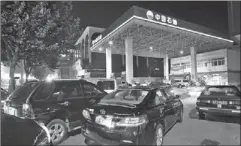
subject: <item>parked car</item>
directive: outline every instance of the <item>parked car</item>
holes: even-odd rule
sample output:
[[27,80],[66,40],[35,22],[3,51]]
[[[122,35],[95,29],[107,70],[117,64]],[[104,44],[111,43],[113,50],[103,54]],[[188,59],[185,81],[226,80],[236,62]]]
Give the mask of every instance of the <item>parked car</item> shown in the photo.
[[198,114],[200,119],[205,119],[205,115],[209,113],[214,114],[220,115],[235,116],[240,116],[240,92],[236,86],[228,85],[219,85],[217,86],[207,86],[197,99],[196,106],[197,104],[196,110],[197,108]]
[[1,110],[3,108],[4,102],[8,95],[9,95],[8,91],[7,91],[2,88],[1,89]]
[[123,145],[127,144],[134,145],[162,145],[164,135],[170,130],[173,125],[178,122],[182,122],[183,116],[183,105],[178,96],[175,97],[168,94],[165,90],[165,88],[135,87],[131,87],[133,88],[120,89],[107,95],[100,100],[101,101],[92,107],[94,108],[88,108],[83,110],[83,115],[86,120],[84,127],[82,129],[82,133],[85,138],[85,143],[88,145]]
[[1,111],[1,145],[20,145],[31,146],[29,145],[36,146],[48,146],[52,145],[50,135],[47,128],[43,124],[30,119],[21,119],[21,118],[10,115],[5,114]]
[[49,129],[53,144],[56,145],[60,143],[67,137],[68,133],[81,127],[83,123],[82,110],[88,107],[90,107],[97,102],[103,97],[107,94],[107,93],[93,84],[84,80],[54,80],[50,82],[45,81],[41,82],[28,82],[24,84],[19,88],[12,93],[7,99],[4,105],[4,112],[8,114],[26,118],[33,119],[43,122]]
[[174,79],[170,82],[172,82],[172,86],[180,88],[184,87],[188,87],[189,85],[189,80],[183,79]]
[[2,88],[1,89],[1,100],[5,100],[8,95],[9,95],[8,91],[7,91]]

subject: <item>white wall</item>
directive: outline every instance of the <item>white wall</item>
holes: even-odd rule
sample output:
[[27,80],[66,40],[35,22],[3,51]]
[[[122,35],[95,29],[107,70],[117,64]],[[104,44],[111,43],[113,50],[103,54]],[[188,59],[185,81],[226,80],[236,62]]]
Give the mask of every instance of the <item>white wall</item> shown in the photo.
[[228,60],[227,58],[228,64],[228,70],[233,71],[240,71],[240,50],[241,48],[234,48],[232,49],[228,49],[228,54],[227,54],[228,56]]

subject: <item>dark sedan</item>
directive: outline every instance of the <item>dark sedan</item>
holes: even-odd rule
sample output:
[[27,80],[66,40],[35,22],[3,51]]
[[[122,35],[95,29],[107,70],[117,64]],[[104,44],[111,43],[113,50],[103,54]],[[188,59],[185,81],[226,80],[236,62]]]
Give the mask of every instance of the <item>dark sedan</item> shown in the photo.
[[13,116],[5,114],[2,111],[1,114],[1,145],[16,145],[35,146],[52,145],[50,139],[50,135],[47,129],[44,125],[33,120],[27,119],[23,119]]
[[85,138],[85,143],[88,145],[96,144],[101,145],[157,145],[162,145],[164,134],[174,126],[176,122],[182,122],[183,116],[183,105],[178,96],[174,97],[168,94],[165,90],[165,88],[152,88],[144,87],[146,88],[133,87],[135,88],[124,89],[120,89],[107,95],[97,104],[92,108],[83,110],[83,115],[86,119],[86,123],[82,131]]
[[240,92],[237,87],[233,86],[207,86],[197,99],[196,105],[198,106],[196,108],[199,114],[199,118],[201,119],[205,119],[205,114],[209,113],[214,114],[220,115],[235,116],[240,116]]

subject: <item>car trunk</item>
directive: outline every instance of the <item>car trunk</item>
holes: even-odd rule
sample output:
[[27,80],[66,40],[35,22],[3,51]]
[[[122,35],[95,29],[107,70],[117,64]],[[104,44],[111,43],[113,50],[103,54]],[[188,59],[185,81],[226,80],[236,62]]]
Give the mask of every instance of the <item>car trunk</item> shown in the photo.
[[[91,131],[95,132],[102,137],[105,138],[113,140],[118,140],[122,137],[130,133],[127,132],[129,131],[124,130],[127,128],[125,127],[112,126],[114,125],[125,118],[125,117],[136,116],[140,110],[138,107],[132,105],[128,105],[124,104],[123,105],[119,104],[115,104],[111,105],[111,104],[106,105],[98,104],[94,107],[94,111],[92,115],[91,116],[91,124],[88,124],[88,129]],[[101,124],[98,121],[97,123],[97,118],[100,118],[106,120],[106,121]],[[137,127],[132,127],[135,128]]]
[[[202,106],[218,108],[231,109],[236,109],[237,106],[240,106],[240,97],[231,95],[225,95],[222,93],[217,93],[208,95],[201,94],[199,98],[200,100],[200,101],[199,105]],[[210,100],[210,102],[209,103],[206,101]],[[220,106],[221,103],[221,107],[217,107]]]

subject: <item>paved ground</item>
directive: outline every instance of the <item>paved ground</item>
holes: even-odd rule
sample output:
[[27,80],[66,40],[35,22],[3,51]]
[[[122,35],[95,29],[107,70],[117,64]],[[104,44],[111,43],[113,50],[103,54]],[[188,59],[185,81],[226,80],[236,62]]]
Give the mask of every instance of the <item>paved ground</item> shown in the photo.
[[[196,97],[189,98],[183,99],[184,107],[184,119],[183,123],[179,123],[174,126],[167,134],[164,139],[164,145],[220,145],[240,145],[240,119],[227,117],[220,117],[208,116],[206,120],[198,120],[195,108]],[[84,145],[84,139],[81,134],[77,134],[72,136],[60,145]]]

